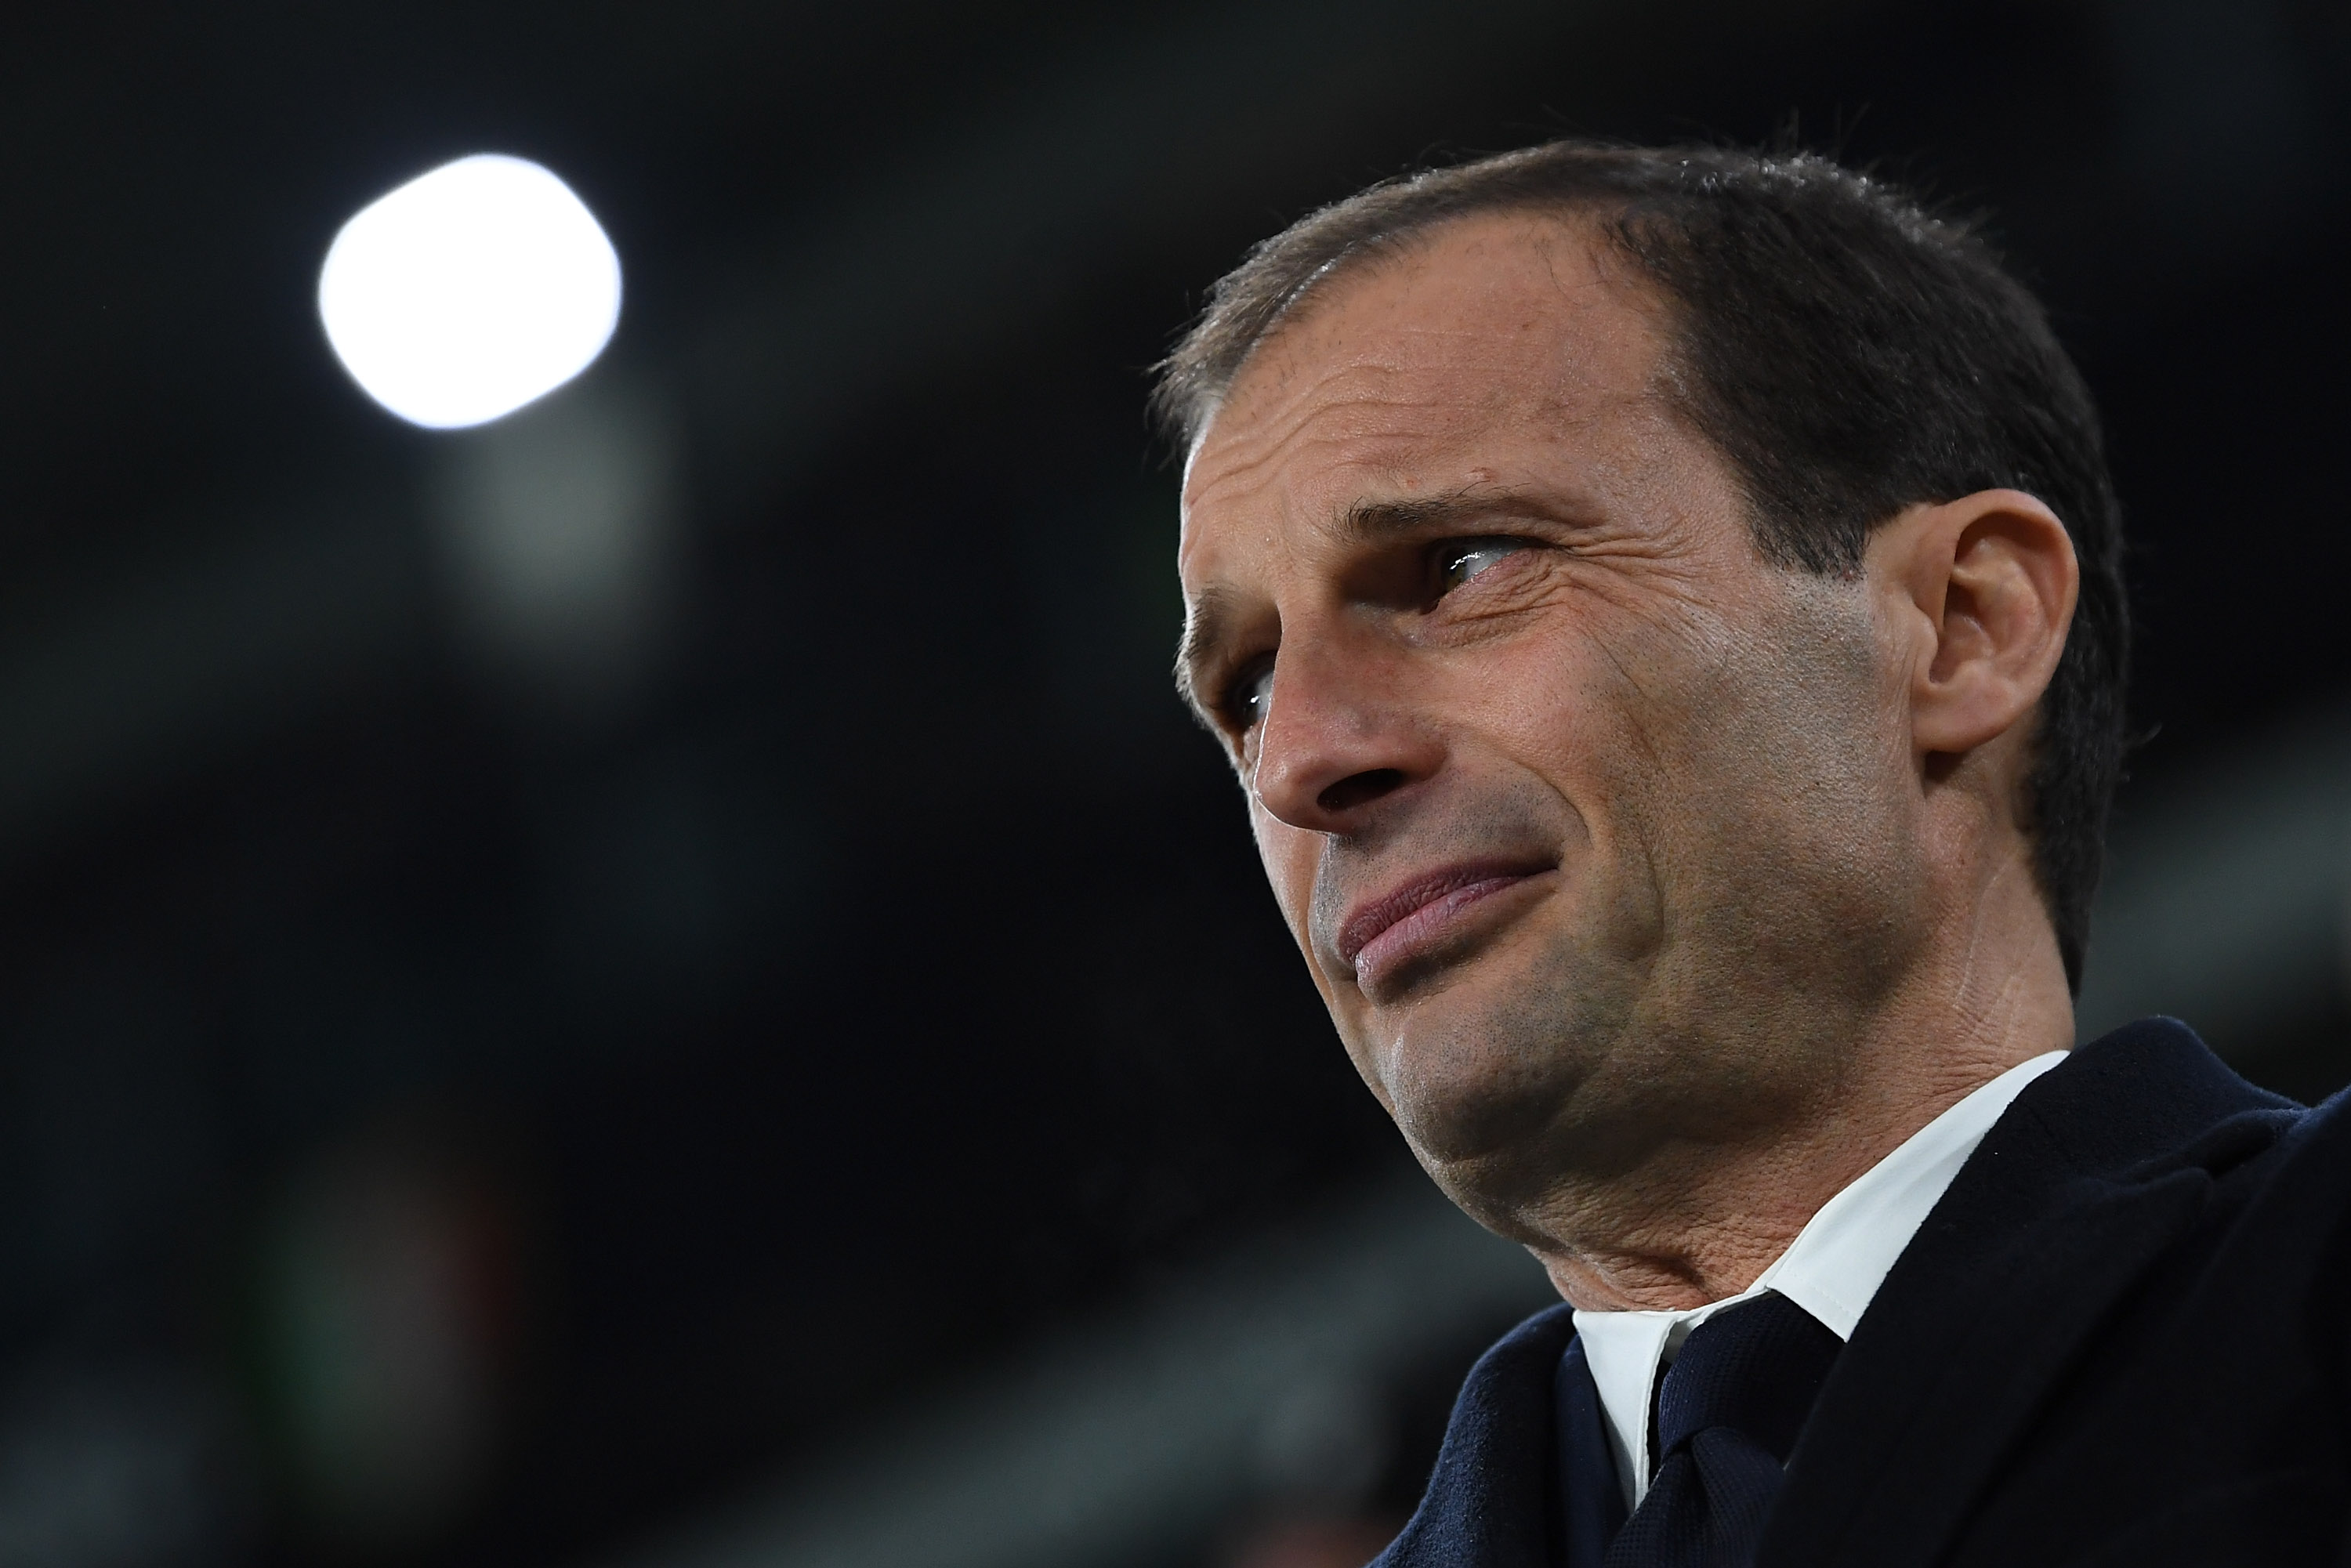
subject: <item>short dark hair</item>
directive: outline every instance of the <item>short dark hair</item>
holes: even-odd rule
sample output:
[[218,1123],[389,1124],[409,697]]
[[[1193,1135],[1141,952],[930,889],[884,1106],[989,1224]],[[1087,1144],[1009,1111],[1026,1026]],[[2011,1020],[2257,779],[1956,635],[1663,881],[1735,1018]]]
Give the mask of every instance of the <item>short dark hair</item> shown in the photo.
[[1331,276],[1401,248],[1442,223],[1477,214],[1525,210],[1584,219],[1660,293],[1675,317],[1669,346],[1681,414],[1722,453],[1747,492],[1759,547],[1781,566],[1826,574],[1856,573],[1871,530],[1907,507],[2005,486],[2036,495],[2064,521],[2080,561],[2081,592],[2065,649],[2040,706],[2022,811],[2070,984],[2078,991],[2110,800],[2121,771],[2129,632],[2119,518],[2093,399],[2036,299],[1970,224],[1934,214],[1906,191],[1819,156],[1696,146],[1648,148],[1566,140],[1390,180],[1312,214],[1258,246],[1212,289],[1206,309],[1158,368],[1154,406],[1171,436],[1189,446],[1254,349]]

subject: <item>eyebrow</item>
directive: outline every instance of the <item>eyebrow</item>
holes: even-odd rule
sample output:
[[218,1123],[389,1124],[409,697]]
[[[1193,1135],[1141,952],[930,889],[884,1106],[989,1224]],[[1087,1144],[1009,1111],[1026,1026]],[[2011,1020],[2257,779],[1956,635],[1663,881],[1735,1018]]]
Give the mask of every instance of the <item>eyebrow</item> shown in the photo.
[[1379,543],[1438,524],[1468,520],[1501,512],[1526,509],[1520,497],[1488,486],[1466,486],[1445,494],[1407,499],[1359,502],[1348,507],[1338,521],[1337,531],[1343,541],[1354,544]]
[[[1333,528],[1341,542],[1355,546],[1381,544],[1438,526],[1510,515],[1541,515],[1545,511],[1517,492],[1489,486],[1469,486],[1426,497],[1359,501],[1345,508]],[[1203,590],[1189,608],[1175,664],[1174,675],[1178,693],[1204,723],[1214,728],[1215,711],[1201,685],[1202,676],[1239,616],[1239,594],[1213,584]]]

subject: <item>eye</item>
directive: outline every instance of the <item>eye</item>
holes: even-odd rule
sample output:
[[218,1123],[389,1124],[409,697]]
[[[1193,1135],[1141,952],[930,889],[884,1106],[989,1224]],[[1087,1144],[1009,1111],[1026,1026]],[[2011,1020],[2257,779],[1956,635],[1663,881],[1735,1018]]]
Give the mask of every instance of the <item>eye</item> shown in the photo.
[[1269,655],[1247,664],[1228,687],[1222,706],[1229,721],[1237,730],[1245,732],[1254,727],[1265,716],[1271,699],[1274,660]]
[[1440,596],[1461,586],[1506,558],[1530,548],[1526,540],[1500,538],[1483,538],[1443,542],[1437,547],[1435,558],[1437,568],[1437,591]]

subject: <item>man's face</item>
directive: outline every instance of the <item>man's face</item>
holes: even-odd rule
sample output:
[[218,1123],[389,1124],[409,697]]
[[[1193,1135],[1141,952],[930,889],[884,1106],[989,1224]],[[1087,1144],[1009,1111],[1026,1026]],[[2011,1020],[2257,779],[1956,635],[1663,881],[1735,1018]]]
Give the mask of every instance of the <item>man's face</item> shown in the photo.
[[1667,1143],[1755,1138],[1835,1092],[1854,1030],[1919,940],[1917,815],[1900,664],[1877,623],[1870,585],[1783,570],[1760,556],[1733,475],[1669,404],[1663,308],[1629,279],[1607,275],[1584,235],[1559,221],[1502,214],[1460,221],[1332,285],[1253,355],[1196,448],[1186,479],[1180,569],[1187,601],[1186,682],[1237,762],[1270,881],[1352,1056],[1426,1164],[1464,1205],[1506,1231],[1552,1174],[1631,1171]]

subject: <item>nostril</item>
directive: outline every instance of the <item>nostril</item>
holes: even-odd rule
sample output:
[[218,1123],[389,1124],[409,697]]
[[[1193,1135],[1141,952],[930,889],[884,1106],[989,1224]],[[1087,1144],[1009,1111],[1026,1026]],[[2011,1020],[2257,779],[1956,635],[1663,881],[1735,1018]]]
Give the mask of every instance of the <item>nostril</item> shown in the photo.
[[1405,780],[1405,773],[1396,768],[1380,768],[1354,774],[1325,789],[1317,798],[1317,804],[1324,812],[1338,813],[1376,800],[1402,786]]

